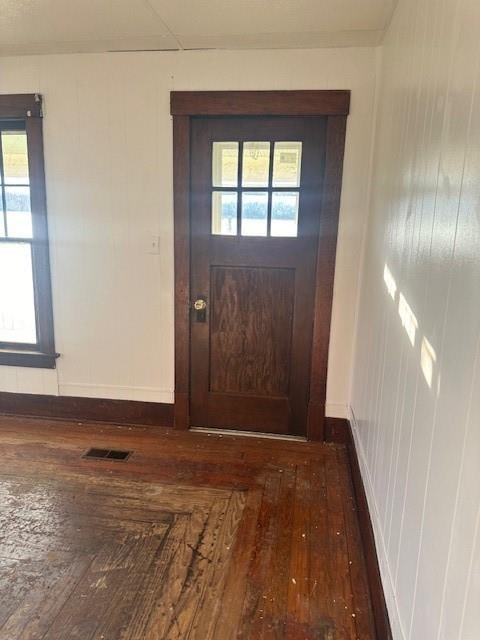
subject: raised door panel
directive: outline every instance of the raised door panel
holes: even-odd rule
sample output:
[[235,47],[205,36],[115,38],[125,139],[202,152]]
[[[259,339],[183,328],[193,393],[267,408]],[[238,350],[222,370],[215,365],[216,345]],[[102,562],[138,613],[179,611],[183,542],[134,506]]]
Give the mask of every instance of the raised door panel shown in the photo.
[[229,267],[213,266],[211,272],[210,384],[210,392],[276,397],[288,396],[289,388],[295,277],[295,271],[291,269]]

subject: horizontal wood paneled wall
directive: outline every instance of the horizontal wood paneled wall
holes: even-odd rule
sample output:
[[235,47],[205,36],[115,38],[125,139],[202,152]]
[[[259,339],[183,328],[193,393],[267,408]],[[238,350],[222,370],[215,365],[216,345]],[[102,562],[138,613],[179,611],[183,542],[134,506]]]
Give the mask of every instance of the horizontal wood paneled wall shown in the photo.
[[67,419],[82,421],[93,421],[126,424],[167,427],[173,427],[173,404],[111,399],[63,396],[40,395],[0,392],[0,414],[12,414],[33,417]]
[[351,426],[349,420],[338,418],[325,418],[325,440],[345,445],[347,449],[352,483],[363,547],[369,586],[377,640],[392,640],[392,633],[381,579],[374,535],[365,489],[361,474]]

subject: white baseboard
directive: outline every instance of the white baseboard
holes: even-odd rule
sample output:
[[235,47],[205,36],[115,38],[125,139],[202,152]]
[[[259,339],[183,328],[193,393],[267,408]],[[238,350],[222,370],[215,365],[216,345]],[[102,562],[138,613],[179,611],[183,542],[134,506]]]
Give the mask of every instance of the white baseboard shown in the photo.
[[337,418],[350,419],[350,413],[348,405],[344,404],[336,403],[326,403],[326,416],[328,417]]
[[66,384],[59,384],[59,396],[69,396],[99,398],[128,400],[152,402],[167,403],[173,403],[174,399],[173,391],[159,389],[148,387],[127,387],[111,385],[99,385],[76,383],[70,383]]
[[58,395],[58,384],[57,369],[47,369],[26,367],[0,366],[0,392],[23,393],[42,395]]
[[0,366],[0,392],[23,393],[38,395],[52,395],[131,400],[164,403],[174,403],[174,391],[150,387],[132,387],[112,385],[99,385],[87,383],[58,383],[58,370],[34,368]]

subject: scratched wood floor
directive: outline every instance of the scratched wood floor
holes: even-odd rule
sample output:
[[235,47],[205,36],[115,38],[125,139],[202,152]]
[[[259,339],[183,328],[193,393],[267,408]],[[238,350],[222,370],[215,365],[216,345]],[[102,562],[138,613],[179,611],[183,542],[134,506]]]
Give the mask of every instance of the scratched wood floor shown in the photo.
[[[2,417],[0,424],[0,640],[161,640],[166,639],[373,640],[374,634],[360,541],[345,452],[341,446],[177,432],[170,430]],[[128,462],[85,460],[80,456],[91,446],[134,450]]]

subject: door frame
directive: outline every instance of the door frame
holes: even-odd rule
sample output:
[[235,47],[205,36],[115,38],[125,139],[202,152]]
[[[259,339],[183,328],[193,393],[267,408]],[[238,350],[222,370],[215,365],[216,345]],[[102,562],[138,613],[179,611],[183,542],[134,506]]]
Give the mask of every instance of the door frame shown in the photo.
[[189,430],[190,368],[190,141],[191,119],[196,116],[323,116],[327,117],[326,134],[326,152],[317,257],[309,401],[307,419],[307,439],[312,440],[324,440],[324,432],[327,370],[339,212],[342,181],[346,126],[350,103],[350,90],[302,90],[298,91],[173,91],[170,95],[170,111],[173,118],[173,178],[174,208],[175,364],[174,427],[179,430]]

